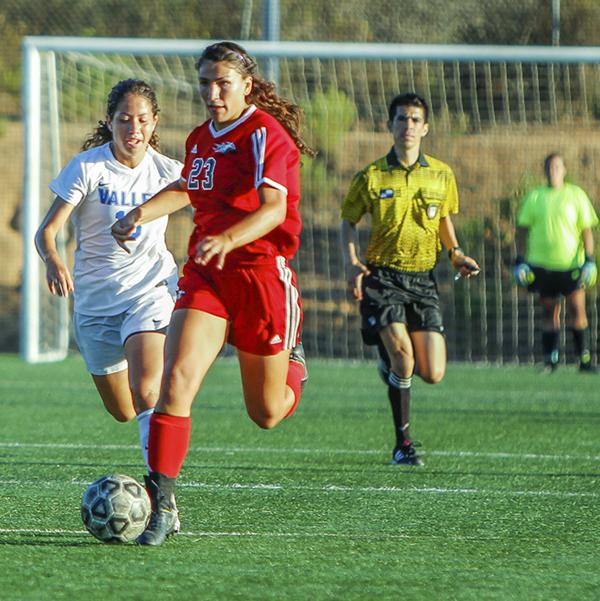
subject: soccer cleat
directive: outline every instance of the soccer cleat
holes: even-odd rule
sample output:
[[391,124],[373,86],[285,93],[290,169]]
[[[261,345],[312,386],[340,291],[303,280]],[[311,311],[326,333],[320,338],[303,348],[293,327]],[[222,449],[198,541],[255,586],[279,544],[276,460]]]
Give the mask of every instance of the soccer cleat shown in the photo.
[[404,465],[419,466],[423,465],[423,462],[417,454],[412,442],[401,446],[395,447],[392,454],[391,465]]
[[292,349],[290,353],[289,360],[296,362],[302,365],[304,369],[304,374],[301,380],[301,385],[303,389],[309,377],[305,354],[302,342],[298,342],[298,344]]
[[170,478],[158,472],[150,472],[149,476],[144,476],[146,487],[151,498],[152,512],[148,525],[144,531],[135,541],[139,545],[159,546],[163,544],[167,537],[178,532],[180,527],[178,513],[174,499],[175,478]]

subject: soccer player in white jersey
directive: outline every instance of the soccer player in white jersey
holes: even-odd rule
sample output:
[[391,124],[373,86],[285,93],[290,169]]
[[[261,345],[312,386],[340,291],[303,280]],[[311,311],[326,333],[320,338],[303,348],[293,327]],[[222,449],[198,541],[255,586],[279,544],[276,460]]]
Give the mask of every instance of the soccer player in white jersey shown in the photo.
[[[142,453],[147,464],[147,444],[150,416],[158,398],[163,367],[165,333],[171,317],[177,280],[177,266],[165,243],[166,217],[137,228],[130,254],[121,249],[110,234],[110,227],[115,221],[135,207],[143,203],[159,190],[180,177],[182,164],[159,153],[156,130],[159,109],[155,93],[143,80],[121,80],[108,95],[106,117],[83,144],[83,150],[72,159],[49,185],[56,197],[38,230],[35,239],[37,249],[46,266],[47,283],[51,294],[67,298],[72,292],[74,299],[74,331],[83,358],[107,410],[117,421],[126,422],[137,417]],[[75,227],[76,245],[73,275],[57,251],[56,236],[70,216]]]

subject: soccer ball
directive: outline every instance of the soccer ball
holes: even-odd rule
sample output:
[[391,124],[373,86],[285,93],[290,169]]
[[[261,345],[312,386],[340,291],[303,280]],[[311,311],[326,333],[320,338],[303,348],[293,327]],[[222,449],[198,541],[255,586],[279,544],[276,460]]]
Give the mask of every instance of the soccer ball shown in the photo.
[[125,475],[111,474],[100,478],[89,485],[82,498],[81,507],[81,516],[86,529],[99,540],[109,543],[125,543],[133,540],[145,530],[151,513],[150,500],[144,487],[135,479]]

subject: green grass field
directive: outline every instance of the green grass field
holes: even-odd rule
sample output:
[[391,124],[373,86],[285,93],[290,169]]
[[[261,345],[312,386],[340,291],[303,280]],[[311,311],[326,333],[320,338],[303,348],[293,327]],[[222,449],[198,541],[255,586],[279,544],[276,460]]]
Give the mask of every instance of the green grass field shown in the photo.
[[450,366],[445,380],[437,386],[414,383],[413,436],[422,441],[425,466],[414,468],[389,466],[393,432],[385,390],[371,364],[311,361],[311,379],[295,416],[272,431],[261,431],[247,419],[242,405],[237,363],[222,359],[214,366],[194,408],[192,446],[181,476],[178,498],[183,531],[160,548],[102,545],[83,530],[79,515],[79,501],[88,482],[115,470],[141,479],[143,471],[135,424],[118,424],[106,415],[78,356],[58,364],[29,367],[13,356],[0,356],[0,565],[0,600],[200,600],[209,599],[478,600],[592,600],[600,597],[600,483],[600,376],[581,375],[569,366],[548,377],[532,368]]

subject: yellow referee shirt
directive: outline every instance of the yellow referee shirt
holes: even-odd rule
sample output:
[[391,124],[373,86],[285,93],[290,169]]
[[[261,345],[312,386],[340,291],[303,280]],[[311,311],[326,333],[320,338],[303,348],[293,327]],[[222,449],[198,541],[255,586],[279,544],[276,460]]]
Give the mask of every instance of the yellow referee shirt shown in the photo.
[[342,205],[341,218],[353,224],[357,224],[365,213],[371,214],[371,229],[366,256],[366,263],[394,268],[401,271],[416,272],[428,271],[435,266],[441,245],[439,237],[439,227],[440,219],[458,211],[459,202],[455,176],[448,165],[428,155],[421,154],[416,164],[409,169],[400,164],[393,147],[388,155],[375,161],[355,175]]

